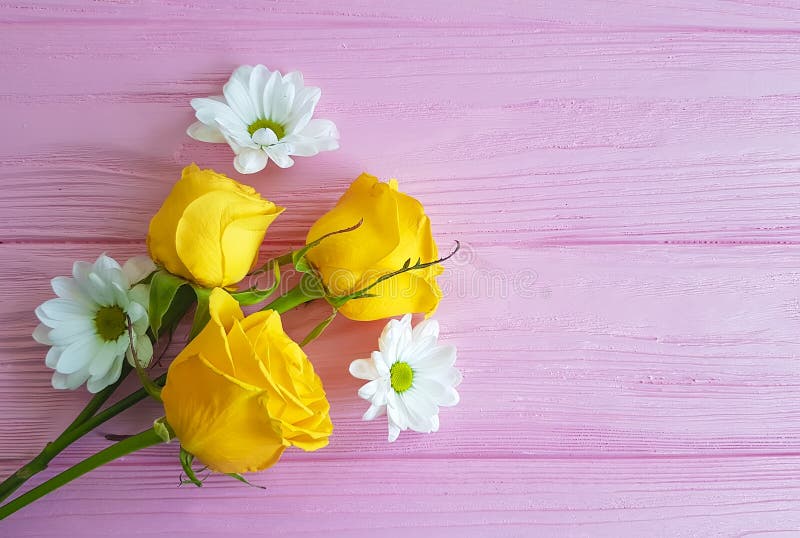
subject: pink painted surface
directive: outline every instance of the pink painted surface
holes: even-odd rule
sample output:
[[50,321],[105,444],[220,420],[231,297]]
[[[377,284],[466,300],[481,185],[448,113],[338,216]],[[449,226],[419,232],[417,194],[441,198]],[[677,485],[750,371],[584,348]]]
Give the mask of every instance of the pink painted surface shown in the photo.
[[[67,2],[0,3],[0,181],[0,470],[5,474],[33,455],[73,417],[88,395],[51,391],[42,348],[32,342],[33,308],[49,295],[48,279],[68,272],[73,259],[92,259],[102,250],[120,258],[142,252],[147,223],[185,163],[196,161],[249,182],[289,210],[274,224],[264,251],[275,253],[302,242],[306,229],[362,170],[400,180],[403,189],[425,202],[441,246],[459,238],[466,246],[442,282],[449,292],[438,313],[444,338],[460,347],[462,405],[442,412],[442,431],[435,435],[405,434],[388,446],[385,423],[360,423],[364,406],[345,367],[371,350],[382,325],[336,321],[328,336],[308,348],[331,397],[336,431],[329,448],[313,454],[291,452],[275,467],[253,478],[266,492],[217,477],[202,489],[179,487],[175,446],[153,448],[104,467],[0,524],[4,536],[398,536],[800,536],[800,86],[800,5],[791,0],[463,1],[457,3],[348,0],[336,2]],[[193,142],[182,133],[192,119],[189,98],[216,93],[235,65],[255,62],[304,72],[308,82],[324,88],[318,115],[333,119],[342,131],[342,149],[251,177],[235,176],[227,148]],[[99,433],[77,443],[43,475],[47,477],[106,445]],[[159,409],[147,404],[121,417],[102,432],[128,433],[149,423]],[[302,335],[325,311],[316,305],[286,320],[292,335]]]

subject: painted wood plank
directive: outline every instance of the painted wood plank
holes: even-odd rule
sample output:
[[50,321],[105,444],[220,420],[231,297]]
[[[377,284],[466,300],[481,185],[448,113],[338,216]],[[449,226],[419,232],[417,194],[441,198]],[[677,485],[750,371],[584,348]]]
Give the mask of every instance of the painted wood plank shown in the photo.
[[[576,10],[576,23],[564,21],[565,10],[541,7],[544,21],[510,21],[478,27],[427,25],[406,10],[388,11],[379,25],[368,15],[324,13],[325,20],[297,34],[298,19],[259,32],[250,9],[232,10],[210,28],[172,18],[155,25],[139,19],[120,25],[134,13],[116,5],[107,7],[109,19],[59,21],[60,13],[85,13],[68,7],[43,9],[24,24],[6,24],[0,40],[0,67],[6,75],[0,83],[0,112],[16,133],[1,146],[0,238],[4,240],[140,240],[150,217],[186,162],[194,161],[233,174],[229,149],[190,141],[182,131],[193,119],[189,99],[217,92],[237,62],[265,62],[284,69],[301,68],[310,82],[324,87],[319,116],[333,118],[342,130],[342,151],[299,161],[294,168],[246,178],[267,195],[290,208],[278,223],[279,234],[298,239],[310,223],[363,170],[401,180],[403,187],[424,200],[438,229],[485,244],[526,242],[541,244],[635,242],[797,243],[800,220],[795,201],[800,194],[800,132],[798,36],[789,28],[762,33],[763,10],[782,20],[798,12],[787,7],[739,6],[757,16],[739,20],[740,28],[696,29],[695,11],[715,13],[715,9],[675,10],[654,2],[653,13],[673,13],[673,25],[632,29],[582,21],[587,9]],[[252,29],[240,38],[242,23]],[[555,10],[563,15],[547,23]],[[196,16],[208,15],[201,5]]]
[[171,448],[163,446],[111,465],[77,481],[74,487],[42,501],[4,523],[4,531],[18,538],[71,534],[93,537],[107,536],[111,528],[134,536],[216,536],[246,535],[293,536],[323,533],[333,536],[406,536],[410,533],[447,537],[511,536],[524,537],[650,536],[656,538],[682,536],[727,537],[763,536],[789,538],[800,528],[797,475],[800,468],[796,457],[573,460],[567,459],[419,459],[411,455],[394,461],[378,462],[353,458],[284,462],[260,476],[257,482],[268,488],[264,491],[249,489],[227,478],[212,477],[205,488],[176,487],[179,479],[174,465],[165,461]]
[[[424,200],[442,246],[458,238],[466,245],[443,278],[449,297],[438,312],[445,338],[459,346],[463,404],[442,414],[442,431],[433,436],[403,434],[395,445],[386,445],[384,423],[362,424],[357,381],[346,375],[347,362],[370,352],[382,325],[336,321],[331,336],[308,347],[332,400],[336,433],[328,450],[312,454],[293,452],[263,476],[266,493],[216,479],[202,490],[178,488],[173,446],[149,450],[92,474],[0,526],[2,536],[201,535],[320,533],[333,535],[540,536],[795,536],[799,534],[797,373],[800,265],[798,61],[800,6],[789,0],[479,1],[434,3],[346,0],[330,6],[311,0],[287,2],[61,2],[0,2],[0,186],[0,472],[31,456],[75,414],[87,395],[51,391],[40,347],[30,341],[33,307],[48,296],[47,279],[66,272],[74,258],[90,259],[103,250],[120,257],[140,252],[148,221],[184,164],[193,160],[232,174],[228,149],[191,142],[182,132],[192,116],[188,100],[217,92],[233,66],[248,62],[301,71],[324,91],[318,115],[335,120],[342,132],[342,150],[299,162],[293,169],[243,178],[289,210],[272,227],[264,250],[272,254],[300,243],[306,230],[361,170],[399,178],[404,189]],[[72,447],[48,474],[106,445],[101,433],[126,433],[145,427],[160,410],[148,403]],[[286,317],[291,333],[300,338],[324,312],[314,306]]]
[[[468,249],[465,257],[450,266],[441,283],[448,294],[438,313],[444,339],[458,346],[465,378],[460,406],[443,411],[441,432],[434,436],[407,435],[398,443],[387,445],[385,423],[361,424],[364,403],[355,396],[360,383],[347,374],[348,361],[368,355],[375,345],[383,323],[361,324],[338,318],[329,335],[307,348],[332,400],[337,432],[330,447],[318,455],[366,458],[413,454],[503,457],[534,455],[595,457],[649,455],[717,455],[795,453],[800,439],[797,367],[800,345],[796,322],[800,317],[800,249],[783,246],[637,246],[530,248],[491,247]],[[64,245],[1,245],[5,264],[0,270],[0,288],[5,299],[0,326],[0,341],[5,347],[0,380],[0,452],[6,459],[30,455],[75,414],[86,395],[47,390],[49,375],[42,358],[45,349],[31,341],[29,333],[34,324],[33,307],[49,296],[48,277],[67,272],[73,259],[90,259],[103,249],[121,259],[141,251],[142,246]],[[287,328],[298,340],[327,315],[323,304],[286,315]],[[159,412],[152,406],[145,412],[134,413],[118,428],[127,434],[147,425]],[[83,454],[102,446],[101,438],[79,450]]]

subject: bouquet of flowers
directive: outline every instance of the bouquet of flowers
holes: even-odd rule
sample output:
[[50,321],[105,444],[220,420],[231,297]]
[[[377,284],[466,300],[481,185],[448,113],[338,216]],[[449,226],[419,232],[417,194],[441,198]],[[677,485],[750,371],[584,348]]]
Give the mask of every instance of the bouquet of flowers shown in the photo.
[[[71,277],[60,276],[51,280],[55,297],[38,306],[34,340],[49,347],[45,359],[54,388],[74,390],[84,385],[94,396],[65,431],[34,458],[0,484],[0,501],[4,501],[69,445],[118,414],[150,396],[160,402],[164,412],[146,431],[129,435],[0,507],[0,520],[76,478],[112,460],[150,446],[174,441],[180,444],[179,463],[188,482],[201,486],[197,466],[249,483],[242,475],[272,467],[289,446],[312,452],[326,446],[333,430],[325,389],[302,347],[322,335],[337,313],[357,322],[390,318],[371,357],[352,361],[350,374],[366,381],[357,394],[369,402],[364,420],[388,416],[388,441],[395,441],[401,431],[435,432],[439,427],[439,407],[458,404],[461,373],[455,368],[456,348],[438,343],[439,324],[430,317],[443,297],[436,280],[447,257],[440,257],[422,203],[400,191],[396,179],[385,183],[365,173],[357,177],[333,208],[311,226],[303,246],[258,265],[259,249],[271,223],[285,211],[252,188],[216,172],[190,164],[150,222],[147,238],[148,255],[135,257],[121,264],[103,253],[93,262],[75,261]],[[259,65],[238,67],[224,87],[223,96],[192,100],[198,121],[186,133],[200,141],[229,144],[234,153],[234,168],[243,175],[263,170],[270,160],[283,169],[293,164],[292,156],[307,156],[338,148],[338,131],[331,121],[312,118],[321,90],[305,86],[300,73],[282,74]],[[281,314],[315,299],[329,304],[332,312],[298,344],[283,331]],[[149,371],[155,352],[190,315],[188,339],[163,376],[153,378]],[[124,379],[134,371],[143,387],[103,408]],[[302,275],[296,285],[281,295],[276,292],[287,269]],[[412,328],[412,313],[425,314],[426,319]],[[267,275],[270,286],[249,285]]]

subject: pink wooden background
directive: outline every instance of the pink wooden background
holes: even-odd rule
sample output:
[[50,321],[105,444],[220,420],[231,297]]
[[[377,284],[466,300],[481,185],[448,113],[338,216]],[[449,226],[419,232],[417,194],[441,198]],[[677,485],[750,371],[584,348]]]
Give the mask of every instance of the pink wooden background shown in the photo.
[[[461,406],[441,412],[442,431],[431,436],[407,432],[389,446],[384,422],[362,423],[357,381],[346,373],[348,362],[371,351],[382,325],[336,321],[329,335],[308,348],[331,397],[336,431],[329,448],[313,454],[291,452],[273,469],[251,478],[269,489],[250,489],[225,478],[212,478],[205,488],[179,487],[175,445],[151,449],[102,468],[0,524],[0,536],[56,536],[799,536],[800,528],[800,3],[794,0],[709,0],[395,1],[153,1],[24,3],[0,1],[0,423],[0,470],[5,474],[33,455],[71,419],[89,396],[50,390],[43,348],[31,340],[34,306],[50,296],[49,278],[69,272],[73,259],[94,259],[102,250],[121,259],[142,252],[147,223],[185,164],[196,161],[246,181],[289,210],[271,227],[265,255],[301,244],[307,228],[361,171],[400,179],[402,188],[425,202],[443,251],[457,238],[466,245],[442,284],[451,290],[438,312],[444,339],[458,345],[464,377]],[[197,143],[186,137],[191,98],[216,93],[235,65],[260,62],[283,70],[300,69],[324,94],[317,112],[340,126],[342,149],[253,176],[235,176],[227,147]],[[102,432],[130,433],[149,423],[159,410],[152,404],[130,412]],[[50,475],[107,444],[98,433],[76,444],[44,474]],[[287,319],[291,333],[300,337],[325,311],[316,305]]]

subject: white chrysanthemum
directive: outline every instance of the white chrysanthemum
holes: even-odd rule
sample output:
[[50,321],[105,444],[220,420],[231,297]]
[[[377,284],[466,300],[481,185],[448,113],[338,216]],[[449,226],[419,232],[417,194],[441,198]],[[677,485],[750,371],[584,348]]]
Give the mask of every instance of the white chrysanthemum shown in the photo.
[[439,406],[455,406],[459,401],[459,395],[455,388],[462,381],[461,373],[453,366],[456,359],[456,347],[437,345],[439,326],[436,320],[425,320],[411,330],[411,315],[406,315],[400,320],[391,320],[385,327],[379,340],[380,351],[373,351],[370,359],[359,359],[352,362],[349,369],[352,376],[370,381],[358,391],[359,396],[372,404],[362,418],[369,421],[385,413],[388,417],[389,431],[388,442],[394,442],[401,431],[409,429],[426,433],[439,431]]
[[290,167],[295,163],[290,156],[313,156],[320,152],[338,149],[339,132],[332,121],[312,118],[322,91],[316,87],[305,87],[302,73],[295,71],[282,76],[279,71],[271,71],[262,65],[246,66],[238,67],[223,88],[223,96],[191,99],[198,120],[187,129],[187,134],[196,140],[214,143],[228,143],[236,155],[233,166],[242,174],[250,174],[263,170],[271,158],[280,168]]
[[133,366],[133,358],[130,351],[130,339],[126,317],[131,320],[137,356],[142,365],[149,365],[153,352],[151,341],[146,334],[148,323],[149,286],[142,284],[134,285],[156,269],[151,259],[143,256],[130,259],[123,267],[107,255],[101,255],[94,264],[78,261],[73,264],[73,277],[55,277],[50,283],[58,298],[49,300],[38,307],[35,312],[41,323],[33,333],[34,340],[51,347],[46,356],[46,365],[55,370],[52,380],[53,388],[74,390],[85,382],[89,391],[95,393],[119,380],[123,359],[126,355]]

